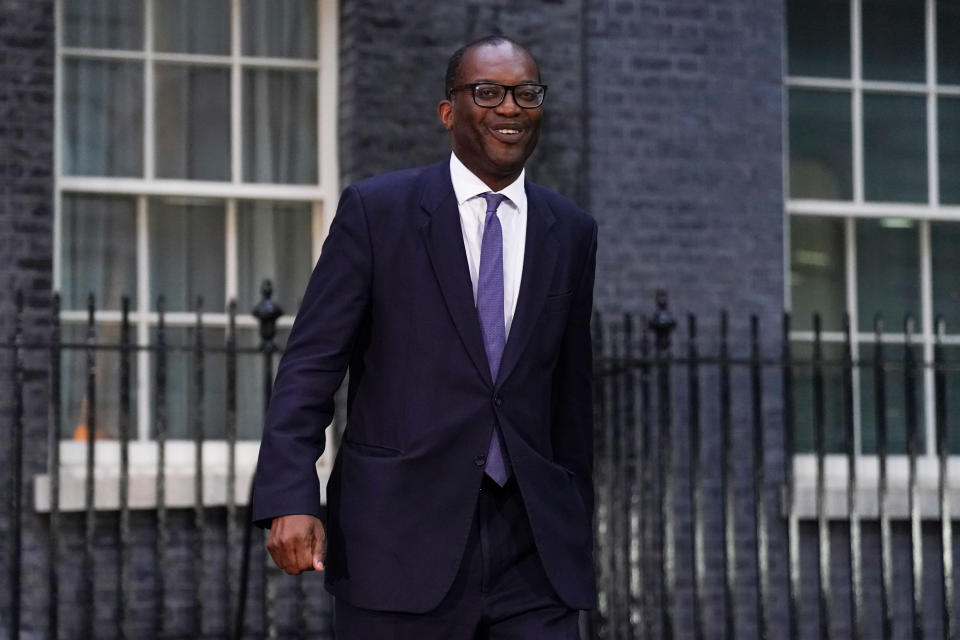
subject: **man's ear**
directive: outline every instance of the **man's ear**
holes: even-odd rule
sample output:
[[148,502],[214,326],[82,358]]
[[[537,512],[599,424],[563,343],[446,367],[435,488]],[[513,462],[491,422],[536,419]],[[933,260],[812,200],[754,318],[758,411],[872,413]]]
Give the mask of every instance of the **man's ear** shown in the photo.
[[449,100],[442,100],[438,106],[438,114],[443,125],[448,131],[452,129],[453,123],[453,103]]

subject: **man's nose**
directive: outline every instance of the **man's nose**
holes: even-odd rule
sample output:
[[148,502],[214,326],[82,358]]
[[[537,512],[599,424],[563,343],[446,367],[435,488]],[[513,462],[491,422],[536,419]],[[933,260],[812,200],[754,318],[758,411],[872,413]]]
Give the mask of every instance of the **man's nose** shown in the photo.
[[513,89],[507,90],[502,101],[495,109],[499,113],[505,115],[513,115],[518,114],[521,108],[517,104],[514,98]]

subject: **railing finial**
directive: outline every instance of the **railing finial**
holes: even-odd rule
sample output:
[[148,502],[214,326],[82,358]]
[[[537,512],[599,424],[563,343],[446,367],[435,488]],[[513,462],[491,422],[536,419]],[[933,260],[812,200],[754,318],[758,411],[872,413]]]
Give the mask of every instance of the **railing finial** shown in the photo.
[[282,308],[277,305],[272,301],[273,287],[271,280],[264,279],[260,288],[262,298],[256,307],[250,312],[259,320],[260,328],[260,335],[263,346],[273,344],[273,340],[276,334],[276,321],[283,313]]
[[656,343],[658,351],[665,351],[669,350],[671,341],[671,335],[677,324],[675,319],[672,314],[667,308],[668,301],[666,289],[658,289],[655,296],[657,309],[649,322],[650,329],[654,331],[656,338]]

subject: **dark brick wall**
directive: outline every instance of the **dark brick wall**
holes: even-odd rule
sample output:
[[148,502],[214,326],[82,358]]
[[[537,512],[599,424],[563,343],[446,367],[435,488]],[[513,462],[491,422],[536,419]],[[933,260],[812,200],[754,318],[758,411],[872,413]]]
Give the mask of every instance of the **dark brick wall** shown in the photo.
[[[35,339],[43,333],[49,303],[48,294],[51,284],[52,231],[53,75],[53,0],[6,0],[0,4],[0,195],[0,341],[8,342],[14,325],[14,289],[25,291],[25,340]],[[44,539],[43,521],[32,513],[32,486],[27,481],[23,494],[23,554],[18,558],[11,557],[11,528],[13,513],[9,507],[13,417],[15,412],[11,352],[6,349],[0,350],[0,422],[3,426],[4,447],[0,447],[0,464],[4,505],[0,512],[0,528],[3,580],[0,584],[0,618],[3,622],[0,638],[8,631],[10,587],[6,578],[12,562],[22,562],[25,591],[21,619],[28,637],[37,637],[44,626],[46,602],[43,590],[36,589],[46,561],[41,545]],[[35,446],[46,442],[47,376],[46,359],[33,352],[24,358],[24,436],[26,444],[24,463],[28,478],[45,466],[45,446]]]
[[673,309],[715,315],[721,307],[729,309],[741,326],[749,313],[760,313],[764,320],[776,320],[783,309],[782,79],[781,61],[783,9],[780,2],[764,3],[742,0],[720,3],[687,0],[596,3],[589,14],[588,91],[590,98],[590,209],[600,222],[602,243],[598,271],[598,300],[601,308],[643,311],[651,307],[655,288],[668,289]]

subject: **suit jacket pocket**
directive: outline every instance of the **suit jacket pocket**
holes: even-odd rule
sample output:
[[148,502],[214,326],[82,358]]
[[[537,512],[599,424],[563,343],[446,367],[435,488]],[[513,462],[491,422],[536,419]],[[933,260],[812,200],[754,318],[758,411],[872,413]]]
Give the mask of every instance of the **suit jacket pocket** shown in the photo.
[[375,444],[363,443],[349,439],[345,439],[344,444],[349,447],[357,454],[362,455],[376,457],[396,457],[402,455],[403,451],[389,447]]

